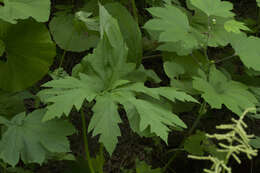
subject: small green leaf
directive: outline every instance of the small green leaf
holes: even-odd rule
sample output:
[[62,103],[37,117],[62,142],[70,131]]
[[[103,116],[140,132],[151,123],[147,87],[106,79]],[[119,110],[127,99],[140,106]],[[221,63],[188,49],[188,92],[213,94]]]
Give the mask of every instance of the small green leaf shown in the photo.
[[202,144],[203,142],[206,138],[206,134],[205,132],[197,131],[196,134],[192,135],[185,139],[184,145],[184,149],[191,154],[196,155],[200,155],[201,157],[204,153],[204,149]]
[[0,6],[0,18],[8,22],[15,23],[17,23],[17,20],[20,19],[26,19],[30,17],[33,17],[36,21],[41,22],[47,22],[49,18],[50,12],[50,8],[51,4],[50,0],[34,0],[30,1],[26,0],[4,0],[4,6]]
[[81,52],[89,49],[96,46],[99,39],[97,33],[92,31],[88,30],[84,27],[77,27],[82,21],[77,20],[72,14],[66,14],[64,15],[60,15],[53,17],[50,23],[49,22],[50,31],[56,43],[63,49],[68,51]]
[[234,15],[235,14],[230,11],[233,9],[233,4],[229,2],[225,1],[217,0],[190,0],[192,5],[193,5],[197,8],[201,10],[209,16],[229,17],[233,17]]
[[226,21],[224,25],[224,28],[229,32],[233,32],[238,34],[242,32],[240,30],[250,31],[250,29],[246,26],[245,25],[243,22],[239,22],[235,20],[228,20],[230,21]]
[[44,110],[37,110],[26,116],[25,112],[17,115],[11,120],[7,130],[3,135],[0,144],[0,158],[7,163],[14,166],[18,163],[20,158],[21,158],[24,163],[37,163],[42,164],[46,157],[46,154],[50,152],[57,153],[70,152],[69,142],[66,136],[71,135],[75,132],[73,126],[69,123],[65,121],[61,120],[55,120],[44,123],[41,120],[45,112]]

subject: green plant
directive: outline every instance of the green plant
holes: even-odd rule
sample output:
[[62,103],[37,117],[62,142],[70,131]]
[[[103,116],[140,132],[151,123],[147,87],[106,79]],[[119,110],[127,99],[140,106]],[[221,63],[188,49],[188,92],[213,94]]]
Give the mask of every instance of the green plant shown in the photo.
[[[243,113],[246,108],[258,108],[260,97],[260,69],[259,9],[259,1],[255,1],[256,14],[249,14],[250,18],[237,12],[237,2],[214,0],[119,0],[68,0],[64,1],[48,0],[0,0],[0,160],[1,172],[32,172],[36,170],[35,165],[46,163],[50,160],[71,160],[74,166],[92,173],[104,173],[103,167],[106,162],[106,151],[111,157],[115,152],[123,131],[129,124],[131,137],[135,134],[145,138],[156,137],[158,146],[162,142],[168,145],[170,132],[181,134],[183,139],[175,139],[180,147],[171,149],[168,153],[177,152],[162,162],[164,168],[152,169],[143,162],[137,163],[136,169],[128,170],[130,172],[175,172],[171,165],[184,151],[196,156],[188,156],[195,159],[210,160],[214,163],[211,171],[220,172],[231,172],[227,164],[231,156],[240,161],[236,153],[240,151],[247,153],[249,157],[257,155],[252,147],[259,148],[259,135],[254,137],[246,135],[244,121],[246,114],[252,121],[252,129],[257,126],[255,119],[259,119],[258,109],[252,114]],[[83,134],[79,137],[84,145],[85,153],[77,158],[69,146],[72,141],[66,138],[71,135],[78,136],[73,125]],[[231,129],[229,136],[223,134],[207,135],[208,127],[203,128],[201,120],[211,123],[217,120],[220,129]],[[89,133],[97,137],[100,144],[95,158],[89,146]],[[238,116],[239,120],[232,120],[235,124],[226,125],[217,118],[221,114]],[[225,140],[229,144],[215,143],[210,139]],[[187,114],[195,120],[191,123],[185,118]],[[217,144],[225,148],[219,151]],[[74,121],[78,116],[81,124]],[[204,153],[209,153],[210,157],[204,157]],[[165,148],[161,144],[160,153]],[[82,156],[85,160],[81,161]]]

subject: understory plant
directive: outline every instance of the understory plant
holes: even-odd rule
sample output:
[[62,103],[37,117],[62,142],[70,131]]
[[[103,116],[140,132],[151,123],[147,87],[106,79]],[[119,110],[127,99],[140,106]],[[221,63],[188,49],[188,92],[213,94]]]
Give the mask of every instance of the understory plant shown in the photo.
[[[160,173],[169,171],[174,172],[174,162],[177,156],[185,152],[189,153],[189,158],[200,160],[211,160],[212,167],[203,171],[210,173],[231,173],[231,166],[227,164],[233,158],[240,164],[239,153],[245,153],[250,160],[257,155],[257,150],[260,146],[260,137],[247,134],[245,119],[252,121],[252,128],[256,126],[257,119],[259,119],[260,81],[259,14],[255,20],[237,12],[236,2],[213,0],[83,0],[76,1],[72,0],[61,1],[56,0],[0,0],[0,162],[1,172],[32,172],[54,160],[59,161],[71,161],[79,167],[84,165],[87,173],[103,173],[105,162],[116,154],[124,128],[129,129],[130,133],[145,139],[150,138],[158,145],[165,148],[172,141],[176,141],[180,147],[169,149],[177,152],[163,160],[160,168],[154,169],[136,156],[132,157],[136,166],[132,169],[118,168],[127,172],[145,173],[149,172]],[[232,118],[232,124],[218,123],[217,129],[228,130],[226,133],[209,135],[207,129],[201,121],[212,123],[211,119],[217,119],[219,112]],[[79,135],[84,147],[84,154],[78,156],[72,138]],[[90,150],[89,141],[97,139],[99,143],[96,152]],[[182,142],[172,136],[177,134],[183,137]],[[259,12],[259,1],[253,3]],[[248,112],[250,107],[255,112]],[[74,121],[79,119],[80,123]]]

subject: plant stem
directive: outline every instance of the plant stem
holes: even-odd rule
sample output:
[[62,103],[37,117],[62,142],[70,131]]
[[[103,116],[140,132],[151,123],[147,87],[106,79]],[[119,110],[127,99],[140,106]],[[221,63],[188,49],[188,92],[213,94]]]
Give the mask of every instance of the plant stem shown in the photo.
[[210,36],[211,28],[210,23],[210,19],[208,16],[207,24],[207,28],[208,30],[206,34],[207,34],[206,44],[204,50],[204,55],[207,59],[208,60],[209,60],[208,53],[207,54],[208,49],[208,45]]
[[238,55],[234,54],[233,55],[225,57],[219,60],[214,62],[216,64],[230,59],[237,56]]
[[[206,106],[206,102],[205,101],[201,104],[198,115],[190,130],[188,131],[188,135],[186,136],[190,136],[196,128],[198,125],[202,116],[203,114],[204,116],[204,110]],[[164,167],[162,171],[162,172],[166,172],[166,171],[171,164],[179,154],[180,153],[184,150],[177,150],[177,152],[175,153]],[[178,148],[179,149],[183,147],[185,140],[184,138]]]
[[163,57],[162,56],[161,54],[157,54],[155,55],[144,56],[142,59],[144,59],[142,60],[147,59],[159,57]]
[[138,9],[137,11],[135,0],[131,0],[133,13],[135,19],[138,25]]
[[66,51],[64,49],[61,59],[59,66],[59,69],[62,65],[66,54]]
[[[104,147],[102,143],[100,145],[99,151],[99,155],[100,155],[102,160],[99,162],[104,163]],[[99,167],[99,169],[98,173],[103,173],[103,167]]]
[[88,163],[91,173],[95,173],[95,171],[94,171],[90,155],[89,150],[88,144],[87,133],[86,121],[83,109],[81,109],[82,126],[83,135],[84,145],[85,149],[86,159]]
[[3,173],[7,173],[7,168],[5,167],[7,167],[5,163],[4,162],[0,162],[0,166],[2,167]]
[[188,135],[191,135],[194,131],[195,129],[198,125],[202,116],[203,114],[204,116],[204,110],[206,106],[206,102],[204,101],[201,105],[199,111],[199,113],[196,119],[188,133]]

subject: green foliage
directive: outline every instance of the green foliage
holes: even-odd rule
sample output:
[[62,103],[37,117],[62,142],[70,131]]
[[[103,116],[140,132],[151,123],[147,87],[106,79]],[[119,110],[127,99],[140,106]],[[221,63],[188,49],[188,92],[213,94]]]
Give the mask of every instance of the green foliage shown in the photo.
[[[45,89],[38,94],[44,98],[45,102],[54,104],[47,106],[47,112],[44,117],[45,121],[53,118],[62,116],[64,114],[68,116],[73,107],[79,110],[86,99],[89,103],[95,99],[96,103],[93,108],[94,116],[90,122],[89,131],[93,130],[93,135],[100,135],[99,141],[103,143],[109,153],[112,154],[117,144],[117,137],[121,135],[118,125],[121,121],[117,110],[118,104],[122,104],[127,109],[131,108],[136,109],[135,115],[127,115],[130,116],[140,116],[139,121],[135,122],[141,132],[150,126],[150,132],[158,135],[167,143],[169,129],[166,125],[186,128],[186,126],[175,114],[155,103],[160,101],[160,96],[167,98],[173,101],[176,99],[183,101],[192,101],[197,102],[192,97],[173,88],[166,87],[154,88],[146,88],[143,83],[132,81],[127,78],[135,71],[135,65],[131,63],[127,63],[127,48],[120,31],[120,28],[116,20],[108,13],[104,7],[100,6],[101,41],[98,45],[93,54],[86,57],[87,61],[87,68],[84,73],[79,73],[79,79],[72,77],[51,81],[43,85],[52,89]],[[139,94],[146,94],[153,98],[156,102],[144,99],[138,97]]]
[[52,119],[56,117],[60,117],[64,114],[68,116],[73,106],[75,106],[78,111],[81,107],[85,99],[92,101],[96,96],[98,92],[100,87],[101,81],[95,78],[92,78],[83,74],[82,74],[80,78],[80,80],[76,78],[71,77],[67,77],[63,79],[55,80],[49,82],[43,85],[45,87],[52,87],[55,89],[50,89],[44,90],[39,93],[39,96],[44,97],[43,100],[46,102],[51,102],[55,103],[47,107],[47,111],[45,115],[43,120],[46,121]]
[[119,27],[125,42],[126,42],[128,49],[128,61],[135,63],[138,62],[138,65],[140,65],[142,57],[143,50],[142,45],[142,39],[141,32],[138,25],[134,19],[127,10],[127,9],[118,3],[113,3],[105,5],[105,7],[108,11],[118,22]]
[[[259,119],[260,83],[259,78],[260,74],[259,23],[251,7],[247,15],[240,11],[240,6],[235,2],[219,0],[144,0],[140,1],[130,0],[83,0],[79,1],[29,0],[0,0],[0,172],[33,172],[38,171],[36,164],[48,163],[50,159],[58,161],[66,160],[69,164],[67,172],[77,172],[103,173],[105,161],[103,146],[111,156],[114,152],[121,137],[125,138],[125,128],[129,125],[132,132],[126,134],[132,137],[136,134],[142,137],[156,139],[156,144],[162,149],[161,141],[168,145],[169,132],[174,131],[188,137],[181,142],[174,136],[171,140],[181,143],[176,153],[163,168],[154,169],[144,162],[136,161],[136,168],[125,172],[149,173],[165,172],[170,168],[172,160],[182,151],[193,154],[192,158],[212,161],[214,172],[220,166],[223,173],[232,172],[226,165],[229,151],[238,162],[240,161],[236,154],[242,150],[251,157],[255,155],[256,150],[252,150],[251,146],[259,149],[259,138],[245,135],[244,113],[239,120],[232,120],[234,124],[223,125],[222,120],[216,118],[227,111],[230,116],[235,114],[240,116],[248,107],[257,108],[255,112],[247,115],[251,118]],[[74,137],[70,142],[66,137],[76,132],[67,120],[71,120],[78,128],[82,127],[83,140],[85,151],[84,158],[69,153],[71,141],[76,150]],[[199,122],[202,117],[204,122],[221,124],[218,128],[232,130],[229,134],[207,135],[208,128]],[[88,147],[88,133],[98,137],[100,143],[100,153],[94,158],[90,157],[97,148]],[[189,127],[185,124],[195,116],[195,122]],[[78,125],[76,116],[80,113],[82,126]],[[218,147],[215,140],[227,140]],[[222,109],[215,112],[211,109]],[[205,131],[199,130],[202,125]],[[255,5],[260,5],[257,0]]]
[[120,130],[118,124],[122,122],[121,121],[119,114],[117,110],[117,105],[114,101],[113,103],[113,97],[112,99],[111,95],[107,94],[107,95],[100,96],[96,98],[96,103],[93,108],[94,116],[91,120],[90,124],[89,125],[89,131],[93,131],[93,135],[95,136],[99,134],[100,134],[99,141],[103,143],[108,152],[109,152],[111,155],[114,150],[118,141],[116,137],[121,136]]
[[205,13],[209,16],[227,17],[233,17],[234,15],[235,14],[230,11],[233,9],[233,4],[229,2],[225,1],[217,0],[190,0],[191,4]]
[[258,8],[259,6],[260,8],[260,1],[258,0],[256,0]]
[[40,22],[44,22],[48,21],[50,14],[50,8],[51,4],[50,0],[35,0],[31,1],[25,0],[5,0],[3,1],[4,5],[0,7],[0,19],[4,20],[11,23],[17,23],[18,18],[19,19],[26,19],[30,17],[33,17],[36,21]]
[[242,32],[240,30],[250,31],[250,30],[247,26],[246,27],[244,23],[236,21],[237,20],[230,20],[226,22],[225,21],[224,28],[229,32],[233,32],[238,34]]
[[193,83],[193,87],[203,93],[202,96],[211,106],[213,108],[221,109],[223,103],[228,109],[229,109],[235,113],[240,116],[245,109],[250,107],[254,107],[257,102],[257,101],[253,94],[252,94],[247,90],[247,86],[246,86],[241,83],[231,80],[228,79],[222,72],[218,70],[213,66],[210,68],[209,77],[209,82],[205,79],[197,77],[194,77]]
[[45,75],[48,71],[53,61],[55,54],[55,47],[51,39],[47,29],[44,25],[39,23],[33,22],[29,20],[25,20],[18,23],[19,24],[14,25],[1,21],[0,22],[0,29],[1,27],[0,37],[3,42],[5,46],[6,62],[0,60],[0,87],[1,89],[14,92],[15,91],[19,91],[27,88],[33,85]]
[[148,173],[161,173],[161,169],[160,168],[152,169],[151,166],[147,165],[143,160],[141,163],[140,161],[137,165],[136,169],[136,173],[145,173],[143,172]]
[[197,133],[193,135],[188,137],[189,138],[186,138],[184,145],[184,149],[191,154],[196,155],[203,155],[204,153],[204,149],[202,143],[203,145],[204,140],[206,140],[206,133],[199,131],[197,131]]
[[5,117],[8,118],[12,117],[12,116],[25,111],[24,102],[23,104],[24,99],[27,99],[35,97],[28,92],[11,93],[0,91],[0,115]]
[[7,129],[4,133],[0,142],[0,158],[14,167],[18,163],[20,156],[24,163],[42,163],[45,159],[47,153],[51,152],[55,153],[56,152],[69,152],[70,150],[69,143],[66,136],[73,134],[75,131],[71,124],[67,122],[60,120],[55,120],[49,121],[45,123],[41,122],[41,118],[42,120],[45,110],[36,110],[28,115],[21,113],[17,115],[10,121],[7,120],[2,117],[0,123],[6,125]]
[[191,27],[190,27],[187,15],[180,9],[179,8],[172,5],[165,5],[165,7],[157,7],[149,8],[148,10],[152,15],[156,17],[156,18],[148,21],[144,26],[145,29],[150,30],[158,31],[160,32],[159,41],[162,42],[166,42],[166,44],[162,45],[163,46],[158,48],[160,49],[170,51],[171,49],[181,55],[185,55],[191,52],[193,49],[198,47],[198,43],[195,37],[195,35],[196,31]]
[[259,60],[260,51],[257,47],[257,46],[260,42],[260,39],[257,37],[252,36],[248,37],[244,34],[238,34],[240,35],[235,35],[231,37],[231,44],[234,49],[236,53],[240,58],[244,65],[255,70],[259,71],[260,69],[259,63],[258,58]]
[[67,51],[81,52],[89,49],[90,48],[95,47],[98,41],[98,33],[94,30],[93,32],[92,28],[86,27],[83,22],[75,18],[75,15],[71,14],[59,14],[52,18],[51,22],[49,23],[50,31],[56,43],[63,49]]

